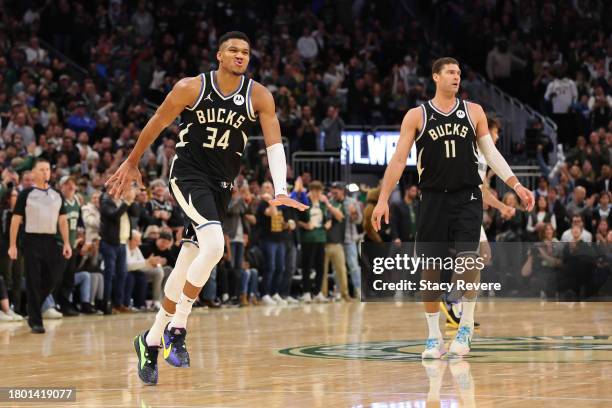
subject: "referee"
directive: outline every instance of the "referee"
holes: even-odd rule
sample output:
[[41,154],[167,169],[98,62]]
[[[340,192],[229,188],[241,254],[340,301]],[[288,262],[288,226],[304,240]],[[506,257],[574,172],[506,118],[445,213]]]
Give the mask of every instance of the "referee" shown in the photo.
[[[33,333],[45,333],[42,321],[41,307],[45,299],[53,290],[61,278],[61,272],[66,263],[60,257],[70,258],[72,251],[69,240],[68,224],[62,197],[59,192],[48,186],[51,172],[49,162],[44,159],[36,159],[32,173],[35,186],[23,190],[18,197],[11,221],[9,256],[13,260],[17,259],[17,236],[22,220],[25,224],[23,239],[23,246],[25,262],[28,322]],[[63,251],[56,240],[58,222],[63,244]]]

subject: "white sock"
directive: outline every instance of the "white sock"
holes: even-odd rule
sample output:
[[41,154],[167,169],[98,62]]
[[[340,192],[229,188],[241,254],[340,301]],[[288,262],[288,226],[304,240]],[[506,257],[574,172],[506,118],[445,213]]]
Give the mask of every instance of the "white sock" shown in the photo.
[[182,293],[176,307],[176,312],[170,323],[170,328],[186,328],[187,320],[188,317],[191,312],[193,304],[195,300],[188,297],[183,293]]
[[432,313],[426,313],[425,314],[428,326],[429,332],[428,338],[434,338],[438,339],[443,337],[440,330],[439,323],[439,318],[440,312]]
[[476,303],[476,298],[469,299],[464,297],[462,299],[462,314],[460,320],[460,325],[467,326],[474,328],[474,314]]
[[166,326],[170,322],[174,315],[169,313],[161,306],[158,312],[157,312],[155,320],[147,335],[146,342],[148,346],[160,346],[161,342],[161,337]]

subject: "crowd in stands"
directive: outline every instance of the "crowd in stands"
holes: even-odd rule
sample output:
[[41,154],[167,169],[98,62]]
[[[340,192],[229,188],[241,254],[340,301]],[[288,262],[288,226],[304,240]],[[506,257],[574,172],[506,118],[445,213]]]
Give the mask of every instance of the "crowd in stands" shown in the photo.
[[[256,7],[240,7],[234,2],[133,1],[121,0],[82,2],[65,0],[14,2],[0,14],[0,158],[1,178],[0,305],[5,313],[7,295],[17,312],[22,313],[23,259],[10,263],[6,254],[8,227],[17,192],[32,185],[29,170],[35,157],[46,158],[52,165],[52,182],[64,195],[75,196],[80,206],[75,245],[75,290],[70,304],[58,306],[65,314],[144,310],[158,308],[161,289],[175,260],[186,219],[168,192],[167,177],[179,127],[170,125],[140,160],[146,189],[134,191],[122,201],[114,201],[102,191],[104,182],[127,155],[152,111],[178,79],[215,68],[217,39],[223,32],[239,27],[253,39],[249,74],[272,91],[289,153],[299,150],[338,151],[341,131],[347,125],[397,125],[406,111],[433,96],[428,67],[431,58],[428,40],[424,28],[428,24],[416,16],[431,9],[425,4],[408,11],[402,2],[265,2]],[[484,210],[489,239],[533,241],[539,236],[571,239],[580,226],[580,237],[598,242],[609,241],[610,168],[612,151],[611,47],[608,22],[588,10],[605,9],[602,1],[579,2],[534,8],[531,1],[472,4],[438,1],[444,26],[467,35],[446,46],[492,80],[560,121],[559,131],[566,148],[555,164],[539,156],[544,176],[537,194],[540,211],[503,220],[495,209]],[[305,215],[267,206],[271,192],[265,154],[260,154],[261,144],[251,143],[233,195],[225,230],[227,238],[226,255],[200,296],[202,303],[215,308],[220,302],[282,304],[299,298],[324,302],[332,293],[329,264],[333,266],[336,298],[358,297],[360,280],[356,243],[360,240],[414,240],[417,188],[411,187],[396,202],[392,219],[402,221],[377,235],[368,223],[378,190],[364,191],[356,201],[341,184],[325,186],[305,175],[290,175],[293,196],[312,206]],[[473,70],[465,75],[464,96],[479,99]],[[118,236],[116,223],[126,213],[133,227],[129,236]],[[580,21],[582,29],[567,33],[560,21]],[[53,298],[48,299],[46,316],[58,317]],[[543,34],[541,21],[561,31]],[[85,69],[79,69],[52,50],[56,49]],[[502,198],[510,205],[517,205],[511,194]],[[507,84],[528,84],[524,89]]]
[[[445,1],[429,3],[425,6],[432,16],[431,26],[434,32],[440,33],[439,47],[450,55],[454,55],[506,91],[543,113],[550,115],[557,124],[559,140],[566,145],[575,146],[579,134],[588,137],[591,131],[597,131],[602,128],[610,132],[612,103],[612,25],[606,15],[612,14],[612,3],[600,0],[587,0],[564,2],[534,0],[500,1],[467,2]],[[477,99],[478,88],[473,90],[471,97]]]

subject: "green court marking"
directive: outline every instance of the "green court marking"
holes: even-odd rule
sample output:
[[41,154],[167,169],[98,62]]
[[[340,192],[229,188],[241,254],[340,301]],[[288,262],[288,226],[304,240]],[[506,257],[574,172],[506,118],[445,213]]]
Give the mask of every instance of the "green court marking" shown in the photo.
[[[472,340],[472,348],[470,354],[465,359],[471,362],[486,363],[559,363],[612,362],[612,337],[608,335],[586,335],[584,336],[546,336],[494,337],[488,338],[478,337]],[[376,361],[395,361],[412,362],[421,361],[421,353],[426,340],[396,340],[390,341],[339,344],[331,345],[311,345],[294,347],[282,349],[278,352],[288,356],[327,359],[357,360]]]

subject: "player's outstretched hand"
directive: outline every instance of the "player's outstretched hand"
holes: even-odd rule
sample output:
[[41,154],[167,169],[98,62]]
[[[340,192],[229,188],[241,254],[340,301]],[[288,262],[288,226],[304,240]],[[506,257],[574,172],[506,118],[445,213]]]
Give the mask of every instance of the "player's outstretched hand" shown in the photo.
[[136,181],[139,187],[143,187],[141,174],[137,166],[126,160],[119,167],[113,175],[106,181],[105,185],[108,189],[108,193],[115,199],[119,198],[131,187],[133,182]]
[[279,194],[274,199],[270,200],[269,204],[276,206],[284,205],[290,207],[296,208],[300,211],[303,211],[309,208],[309,206],[303,204],[296,200],[292,199],[285,195]]
[[515,214],[516,210],[515,208],[507,205],[504,205],[504,206],[500,211],[502,218],[506,220],[513,218]]
[[389,224],[389,210],[388,203],[379,201],[378,202],[372,213],[371,221],[375,231],[380,231],[381,227],[381,220],[384,215],[385,223]]
[[519,197],[526,211],[532,211],[533,208],[535,204],[535,199],[533,193],[528,189],[521,185],[518,185],[515,191]]

